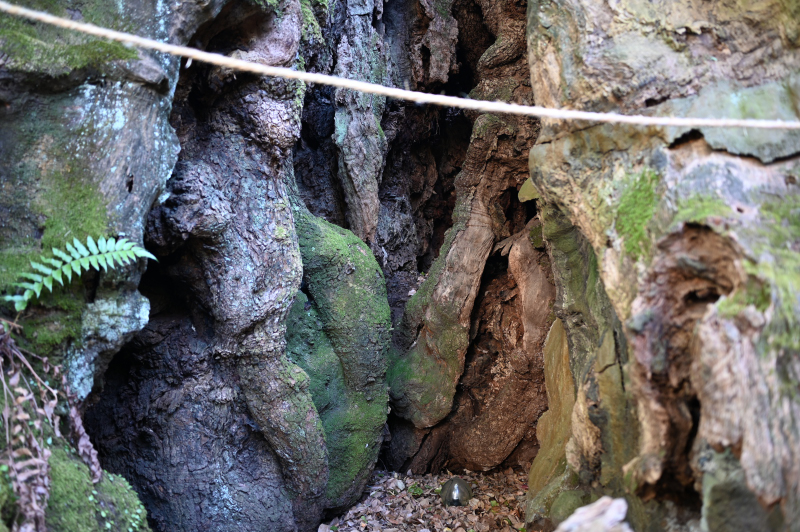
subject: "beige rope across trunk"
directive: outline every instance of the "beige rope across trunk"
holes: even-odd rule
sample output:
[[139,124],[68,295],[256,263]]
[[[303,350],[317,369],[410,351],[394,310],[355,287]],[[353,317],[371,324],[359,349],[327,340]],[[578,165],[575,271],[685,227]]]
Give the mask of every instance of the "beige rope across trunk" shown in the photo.
[[800,129],[800,121],[663,117],[602,113],[519,105],[507,103],[476,100],[404,90],[361,81],[320,74],[297,71],[288,68],[269,66],[181,46],[172,45],[130,34],[58,17],[46,13],[25,8],[0,0],[0,11],[13,15],[106,39],[241,71],[268,76],[301,80],[305,82],[333,86],[423,104],[430,104],[484,112],[519,115],[561,120],[579,120],[609,123],[619,123],[646,126],[666,126],[691,128],[710,127],[740,127],[766,129]]

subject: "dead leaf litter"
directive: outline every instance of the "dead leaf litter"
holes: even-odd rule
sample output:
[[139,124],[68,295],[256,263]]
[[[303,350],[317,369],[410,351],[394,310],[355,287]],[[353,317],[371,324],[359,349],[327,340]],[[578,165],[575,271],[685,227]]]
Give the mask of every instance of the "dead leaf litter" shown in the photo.
[[[436,475],[403,475],[395,472],[375,471],[365,489],[365,497],[342,516],[320,526],[317,532],[481,532],[498,531],[505,532],[524,531],[524,513],[527,475],[524,469],[509,469],[488,473],[465,472],[457,475],[446,472]],[[442,485],[454,476],[458,476],[471,484],[473,493],[468,506],[448,507],[444,505],[439,495]]]

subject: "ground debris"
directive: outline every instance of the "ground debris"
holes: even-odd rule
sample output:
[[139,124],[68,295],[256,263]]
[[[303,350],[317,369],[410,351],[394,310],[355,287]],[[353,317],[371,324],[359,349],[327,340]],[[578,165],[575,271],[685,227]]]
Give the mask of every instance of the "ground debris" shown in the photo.
[[466,507],[446,507],[438,494],[443,484],[455,475],[445,471],[438,475],[406,475],[384,471],[376,471],[365,489],[364,498],[346,513],[319,527],[319,532],[455,532],[524,531],[524,506],[527,487],[527,468],[508,469],[487,474],[470,472],[464,472],[457,475],[472,485],[474,495]]

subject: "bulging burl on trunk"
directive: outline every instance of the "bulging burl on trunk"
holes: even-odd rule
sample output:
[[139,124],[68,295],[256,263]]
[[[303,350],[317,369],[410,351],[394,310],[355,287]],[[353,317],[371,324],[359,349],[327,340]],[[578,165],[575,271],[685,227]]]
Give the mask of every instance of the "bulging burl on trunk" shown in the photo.
[[387,412],[386,366],[391,327],[384,276],[369,248],[351,232],[315,217],[299,205],[296,222],[304,268],[303,293],[298,293],[287,322],[287,356],[307,372],[311,381],[311,394],[324,427],[330,473],[325,493],[327,508],[343,510],[358,500],[376,462],[382,441]]
[[[182,153],[168,187],[169,197],[149,216],[148,241],[161,257],[161,269],[143,284],[160,303],[152,318],[154,345],[143,341],[131,347],[130,385],[106,389],[90,414],[97,431],[111,404],[128,405],[135,430],[125,432],[125,445],[138,460],[116,460],[114,430],[98,436],[102,456],[133,477],[139,489],[148,492],[155,483],[165,488],[149,497],[152,516],[161,528],[262,529],[269,522],[274,530],[315,529],[325,509],[345,508],[359,496],[376,460],[386,416],[385,357],[390,327],[384,279],[369,249],[352,233],[314,217],[296,202],[291,150],[298,137],[305,85],[292,81],[229,76],[200,65],[186,70],[179,85],[172,120],[182,144]],[[241,20],[240,6],[227,9],[196,37],[213,50],[243,49],[249,58],[269,62],[275,56],[261,53],[285,31],[287,43],[301,31],[289,15],[294,4],[288,3],[283,17],[251,7],[247,21],[229,32],[233,19]],[[141,399],[158,418],[142,421],[128,398],[132,387],[164,390]],[[175,363],[158,362],[158,372],[144,371],[152,356],[172,343]],[[326,360],[342,369],[335,382],[321,383],[330,372],[319,365]],[[173,434],[174,422],[184,425],[192,443]],[[297,336],[301,329],[328,345],[328,349]],[[295,61],[299,38],[292,53],[282,55],[284,61]],[[158,412],[167,395],[171,406]],[[302,284],[311,301],[298,293]],[[171,283],[180,290],[163,291]],[[184,340],[190,326],[192,341]]]

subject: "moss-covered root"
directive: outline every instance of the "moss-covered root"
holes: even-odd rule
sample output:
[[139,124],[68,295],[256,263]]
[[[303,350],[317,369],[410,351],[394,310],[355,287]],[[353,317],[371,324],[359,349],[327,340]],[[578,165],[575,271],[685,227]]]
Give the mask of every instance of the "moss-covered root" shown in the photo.
[[137,495],[123,477],[106,473],[98,484],[93,485],[88,467],[72,452],[60,447],[53,447],[50,459],[51,491],[46,514],[46,523],[49,531],[58,532],[106,532],[111,531],[134,532],[150,531],[146,518],[146,512]]
[[[305,311],[305,296],[301,294],[303,309],[293,309],[295,327],[302,326],[318,339],[312,347],[302,345],[305,339],[291,335],[289,349],[309,373],[318,407],[324,410],[322,417],[330,459],[330,477],[326,492],[329,507],[339,508],[353,503],[359,497],[377,458],[386,417],[388,397],[386,387],[387,352],[390,339],[390,314],[383,275],[369,248],[352,233],[311,215],[303,209],[296,217],[296,221],[304,267],[304,276],[313,306]],[[335,353],[342,371],[329,376],[316,358],[329,358]]]
[[303,262],[304,276],[328,336],[343,366],[345,380],[348,390],[379,393],[382,386],[376,383],[384,380],[387,366],[386,354],[390,338],[390,312],[383,274],[369,248],[354,234],[307,213],[301,213],[295,218]]
[[492,248],[494,237],[489,220],[490,216],[482,199],[470,193],[459,199],[454,210],[454,224],[447,232],[438,257],[434,262],[426,279],[406,305],[402,328],[414,337],[414,343],[410,346],[406,355],[393,361],[389,377],[394,408],[399,415],[409,420],[418,428],[433,426],[450,414],[458,381],[463,371],[466,352],[469,344],[469,316],[477,294],[486,261]]

